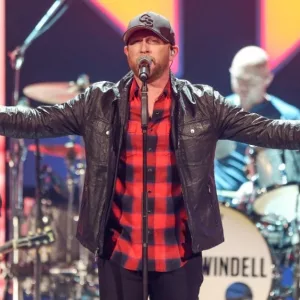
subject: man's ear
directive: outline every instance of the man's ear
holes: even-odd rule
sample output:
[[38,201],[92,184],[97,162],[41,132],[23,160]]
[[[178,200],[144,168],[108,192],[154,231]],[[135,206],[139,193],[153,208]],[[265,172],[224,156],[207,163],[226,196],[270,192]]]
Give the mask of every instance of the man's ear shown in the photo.
[[179,50],[178,46],[175,45],[170,47],[170,52],[171,60],[173,60],[177,55]]
[[170,49],[169,65],[170,69],[172,65],[173,64],[174,60],[178,53],[178,46],[171,46]]
[[128,45],[124,46],[124,52],[127,57],[128,55],[128,46],[126,46]]

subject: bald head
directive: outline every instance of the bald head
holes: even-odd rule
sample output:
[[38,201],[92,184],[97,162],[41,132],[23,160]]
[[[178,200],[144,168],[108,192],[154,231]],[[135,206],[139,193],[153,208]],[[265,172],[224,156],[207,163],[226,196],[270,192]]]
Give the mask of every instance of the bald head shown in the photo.
[[246,69],[252,73],[247,75],[255,75],[268,76],[270,72],[269,67],[269,59],[268,55],[265,50],[259,47],[255,46],[247,46],[238,51],[232,60],[232,64],[230,70],[231,73],[235,73],[241,69]]
[[247,46],[238,51],[234,57],[232,63],[232,65],[249,65],[253,66],[260,65],[267,65],[269,60],[268,55],[265,50],[259,47],[255,46]]
[[231,83],[233,91],[239,96],[241,105],[243,107],[246,109],[251,109],[254,105],[264,101],[265,96],[267,88],[271,82],[273,78],[273,76],[269,68],[269,58],[267,53],[263,49],[256,46],[247,46],[238,51],[234,57],[230,69],[231,79]]

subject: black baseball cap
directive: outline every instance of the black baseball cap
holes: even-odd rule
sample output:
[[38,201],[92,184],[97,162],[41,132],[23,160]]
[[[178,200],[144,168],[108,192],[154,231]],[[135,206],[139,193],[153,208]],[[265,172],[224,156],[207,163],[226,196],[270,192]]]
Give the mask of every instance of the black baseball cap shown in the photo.
[[135,17],[129,22],[128,27],[126,31],[123,36],[123,41],[127,44],[130,37],[134,32],[144,29],[149,30],[153,32],[159,36],[163,40],[171,44],[171,45],[175,45],[175,34],[170,23],[168,19],[163,16],[153,12],[145,12]]

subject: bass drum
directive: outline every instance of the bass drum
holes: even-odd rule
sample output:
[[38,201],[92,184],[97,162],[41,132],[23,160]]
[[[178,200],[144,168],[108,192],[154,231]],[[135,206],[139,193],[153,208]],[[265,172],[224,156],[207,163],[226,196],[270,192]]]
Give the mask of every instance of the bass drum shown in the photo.
[[228,300],[235,299],[246,299],[257,300],[268,299],[270,293],[272,288],[274,273],[274,268],[273,257],[270,249],[266,241],[259,231],[249,218],[235,209],[220,205],[220,209],[225,237],[225,242],[214,248],[203,252],[203,269],[204,281],[199,294],[200,299]]

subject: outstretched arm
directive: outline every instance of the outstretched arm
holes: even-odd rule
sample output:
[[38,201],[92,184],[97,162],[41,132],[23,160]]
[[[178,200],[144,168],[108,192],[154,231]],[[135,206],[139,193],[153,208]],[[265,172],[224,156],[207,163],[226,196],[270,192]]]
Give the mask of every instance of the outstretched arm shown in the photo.
[[75,98],[63,104],[48,106],[41,106],[37,108],[11,107],[2,106],[0,109],[0,134],[8,137],[19,138],[38,138],[55,137],[73,134],[78,135],[82,135],[83,125],[85,118],[84,116],[87,102],[90,96],[90,88],[88,88],[85,93],[80,94]]
[[207,97],[213,97],[213,112],[216,128],[219,134],[219,139],[228,139],[238,141],[244,143],[267,148],[286,149],[300,149],[300,121],[276,120],[269,119],[253,113],[246,112],[242,108],[228,104],[222,96],[218,92],[214,92]]

